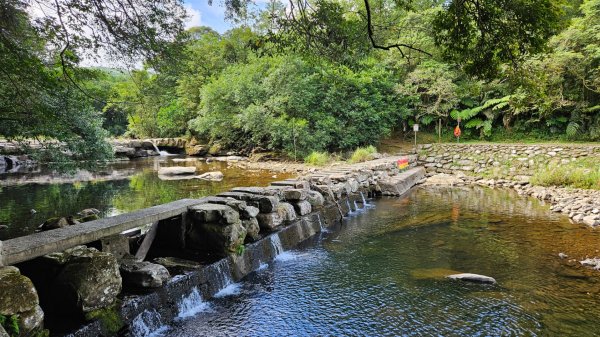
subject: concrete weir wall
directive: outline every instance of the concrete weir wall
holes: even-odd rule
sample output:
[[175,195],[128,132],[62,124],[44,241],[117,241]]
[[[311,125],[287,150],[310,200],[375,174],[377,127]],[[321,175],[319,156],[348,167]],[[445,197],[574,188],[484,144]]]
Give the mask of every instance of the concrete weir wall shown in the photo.
[[[237,282],[277,256],[283,250],[291,249],[324,229],[341,223],[342,218],[364,202],[364,198],[383,195],[398,196],[406,192],[425,176],[425,170],[419,166],[400,172],[397,165],[398,158],[387,158],[359,164],[335,167],[292,180],[276,182],[268,187],[240,187],[213,197],[181,200],[120,216],[85,223],[0,243],[0,262],[18,267],[0,267],[0,298],[14,290],[3,285],[3,280],[21,273],[19,282],[35,286],[30,288],[32,307],[39,322],[23,329],[24,334],[42,329],[45,313],[48,322],[74,320],[70,326],[47,324],[53,335],[91,336],[136,335],[138,327],[167,324],[179,316],[193,303],[208,299],[233,282]],[[16,284],[12,289],[21,289],[22,285]],[[24,306],[14,306],[13,312]],[[0,311],[9,314],[4,307]]]

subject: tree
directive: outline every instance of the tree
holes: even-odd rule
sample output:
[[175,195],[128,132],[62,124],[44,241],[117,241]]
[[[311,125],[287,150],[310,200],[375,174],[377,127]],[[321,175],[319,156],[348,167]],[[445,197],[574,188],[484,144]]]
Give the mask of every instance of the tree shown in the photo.
[[115,58],[132,62],[141,57],[153,60],[168,57],[166,47],[181,31],[184,12],[179,0],[144,1],[140,0],[71,0],[37,1],[5,0],[0,5],[0,121],[0,135],[12,139],[34,138],[40,140],[57,140],[63,143],[47,142],[47,146],[58,147],[59,152],[70,152],[78,159],[99,159],[111,156],[111,150],[104,140],[106,133],[102,128],[102,118],[93,106],[99,99],[86,90],[85,83],[95,75],[79,66],[82,59]]

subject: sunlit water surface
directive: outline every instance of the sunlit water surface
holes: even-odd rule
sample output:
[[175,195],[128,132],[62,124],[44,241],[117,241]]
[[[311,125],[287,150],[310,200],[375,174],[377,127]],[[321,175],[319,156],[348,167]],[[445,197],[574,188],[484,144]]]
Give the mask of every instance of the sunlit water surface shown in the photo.
[[[195,316],[175,322],[164,335],[171,336],[474,336],[593,336],[599,334],[600,300],[600,272],[583,268],[574,260],[596,254],[600,244],[600,236],[597,231],[570,223],[566,217],[553,214],[535,200],[522,198],[511,192],[485,189],[449,189],[424,188],[414,190],[406,198],[378,200],[375,208],[348,219],[341,230],[322,234],[301,247],[247,277],[235,292],[212,300]],[[492,276],[498,281],[498,285],[480,285],[448,280],[443,277],[454,272],[472,272]],[[568,253],[569,259],[559,259],[558,252]]]
[[[173,201],[184,198],[195,198],[216,194],[240,186],[266,186],[272,181],[290,178],[290,174],[274,173],[266,171],[240,169],[221,162],[207,163],[201,159],[188,162],[175,162],[176,157],[155,157],[114,163],[91,172],[81,171],[74,175],[58,174],[43,170],[39,172],[26,174],[0,174],[0,224],[9,228],[0,230],[0,240],[26,235],[34,232],[37,227],[47,219],[51,217],[72,215],[86,208],[95,208],[101,211],[101,217],[111,216]],[[165,180],[158,178],[158,168],[167,166],[197,166],[197,174],[212,171],[223,171],[224,178],[220,183],[195,179],[183,180]]]

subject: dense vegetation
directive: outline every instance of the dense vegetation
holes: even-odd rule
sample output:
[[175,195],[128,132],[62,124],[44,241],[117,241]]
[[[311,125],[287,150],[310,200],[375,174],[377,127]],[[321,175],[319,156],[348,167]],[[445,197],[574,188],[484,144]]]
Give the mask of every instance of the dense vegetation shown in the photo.
[[[225,1],[235,27],[222,35],[205,26],[181,31],[181,3],[175,0],[152,2],[111,0],[104,9],[95,9],[85,0],[64,0],[57,2],[56,13],[74,5],[78,14],[60,21],[53,17],[34,20],[26,9],[32,2],[11,0],[1,5],[0,50],[0,136],[17,139],[28,138],[57,139],[68,143],[69,150],[87,158],[108,151],[99,145],[105,136],[156,137],[188,136],[247,153],[259,150],[277,150],[299,159],[315,151],[345,151],[374,144],[394,131],[408,131],[414,122],[446,138],[460,119],[464,138],[488,139],[532,137],[549,139],[600,140],[600,0],[571,1],[551,0],[474,0],[452,1],[420,0],[293,0],[254,5],[249,1]],[[143,67],[126,71],[82,67],[80,61],[90,50],[107,49],[106,55],[144,60]],[[139,20],[126,31],[113,29],[122,18],[114,8],[121,2],[142,8]],[[99,36],[85,35],[86,25],[96,25]],[[61,29],[68,20],[73,27]]]

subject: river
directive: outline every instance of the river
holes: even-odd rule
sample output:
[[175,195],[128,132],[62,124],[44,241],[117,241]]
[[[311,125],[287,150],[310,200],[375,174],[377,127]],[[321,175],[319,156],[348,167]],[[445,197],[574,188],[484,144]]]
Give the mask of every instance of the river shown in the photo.
[[[593,336],[598,334],[597,319],[600,315],[600,272],[581,267],[577,261],[588,255],[595,255],[600,244],[600,232],[569,222],[567,217],[550,212],[536,200],[519,196],[511,191],[476,188],[428,188],[416,188],[404,198],[385,198],[374,202],[375,207],[346,219],[341,229],[319,235],[295,250],[286,252],[275,261],[223,292],[220,297],[198,304],[200,313],[172,324],[162,335],[169,336],[495,336]],[[495,285],[482,285],[448,280],[446,274],[469,272],[492,276],[499,282]],[[558,253],[566,253],[570,258],[560,259]]]
[[[91,171],[80,170],[72,174],[62,174],[43,169],[33,173],[19,174],[0,174],[0,226],[8,226],[0,231],[0,241],[33,233],[37,227],[50,217],[60,217],[72,215],[86,208],[95,208],[101,211],[100,216],[107,217],[185,198],[196,198],[215,194],[240,186],[266,186],[270,182],[292,177],[288,174],[256,170],[246,170],[231,166],[224,162],[214,162],[208,163],[200,159],[189,158],[184,162],[176,162],[182,157],[172,156],[164,156],[111,163]],[[206,181],[197,179],[177,180],[164,180],[158,177],[158,168],[167,166],[197,166],[197,174],[213,171],[220,171],[225,175],[222,181]]]

